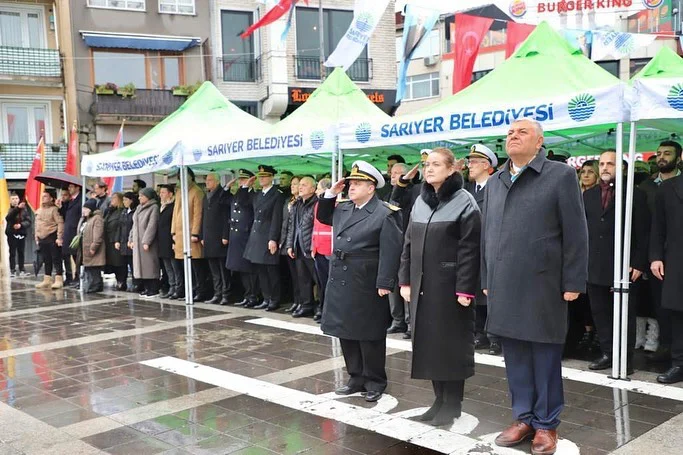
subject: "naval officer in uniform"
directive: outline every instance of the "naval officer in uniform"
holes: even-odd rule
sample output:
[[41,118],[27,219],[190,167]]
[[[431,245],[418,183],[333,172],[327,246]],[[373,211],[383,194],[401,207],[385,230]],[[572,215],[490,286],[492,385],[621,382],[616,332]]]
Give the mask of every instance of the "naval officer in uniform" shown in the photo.
[[[343,395],[364,392],[366,401],[373,402],[380,398],[387,385],[385,366],[386,350],[386,331],[392,321],[388,296],[396,286],[402,243],[400,209],[382,201],[376,196],[376,189],[385,186],[384,178],[376,168],[364,161],[355,161],[350,176],[337,182],[319,201],[317,217],[321,223],[333,226],[334,241],[321,327],[325,334],[339,338],[350,380],[347,385],[337,390],[337,394]],[[349,183],[349,201],[340,202],[335,206],[336,198],[344,189],[347,179]]]

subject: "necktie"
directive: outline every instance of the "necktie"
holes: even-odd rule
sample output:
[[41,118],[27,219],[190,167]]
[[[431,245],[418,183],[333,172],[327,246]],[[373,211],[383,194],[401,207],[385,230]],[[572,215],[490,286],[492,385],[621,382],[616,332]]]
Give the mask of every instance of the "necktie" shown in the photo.
[[475,193],[479,193],[481,190],[481,186],[478,184],[477,184],[475,189]]

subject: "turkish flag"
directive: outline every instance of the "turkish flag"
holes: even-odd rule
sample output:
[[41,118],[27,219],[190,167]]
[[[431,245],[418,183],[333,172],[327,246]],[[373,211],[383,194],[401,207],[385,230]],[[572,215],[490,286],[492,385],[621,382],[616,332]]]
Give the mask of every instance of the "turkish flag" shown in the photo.
[[70,137],[67,150],[67,158],[65,168],[65,173],[71,175],[76,176],[80,176],[79,169],[79,151],[78,134],[76,128],[76,123],[74,123],[71,130]]
[[493,23],[493,19],[463,14],[455,14],[455,52],[453,78],[453,93],[457,93],[464,88],[470,85],[472,77],[472,72],[477,55],[483,38]]
[[[264,14],[262,18],[242,32],[238,35],[243,39],[244,39],[251,35],[254,31],[261,27],[268,25],[276,21],[292,10],[292,9],[299,0],[280,0],[274,7]],[[308,0],[305,0],[306,5],[308,5]]]
[[33,163],[25,187],[25,199],[26,201],[34,212],[41,206],[41,200],[43,189],[43,184],[34,179],[35,177],[44,172],[45,164],[45,152],[44,139],[41,137],[35,153]]
[[510,57],[516,51],[520,44],[522,44],[535,28],[535,25],[522,24],[511,21],[509,21],[507,25],[506,57],[506,59]]

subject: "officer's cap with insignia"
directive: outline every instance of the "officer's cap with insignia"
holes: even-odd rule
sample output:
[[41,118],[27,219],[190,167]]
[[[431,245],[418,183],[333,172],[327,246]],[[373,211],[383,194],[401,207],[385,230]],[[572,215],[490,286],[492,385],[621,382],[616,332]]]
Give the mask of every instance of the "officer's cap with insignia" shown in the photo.
[[353,163],[351,174],[345,179],[350,180],[358,180],[369,181],[374,184],[377,189],[384,187],[385,183],[385,180],[381,173],[376,168],[366,161],[358,160]]
[[430,149],[422,149],[420,152],[421,157],[421,161],[424,163],[427,159],[432,150]]
[[494,169],[498,166],[498,159],[496,155],[492,152],[490,148],[482,144],[473,144],[470,150],[470,154],[466,158],[483,158],[489,161],[489,162]]
[[246,169],[239,169],[238,176],[238,178],[246,178],[246,179],[250,178],[254,176],[254,173]]
[[257,177],[271,177],[278,173],[277,172],[274,167],[267,165],[259,165],[258,168]]

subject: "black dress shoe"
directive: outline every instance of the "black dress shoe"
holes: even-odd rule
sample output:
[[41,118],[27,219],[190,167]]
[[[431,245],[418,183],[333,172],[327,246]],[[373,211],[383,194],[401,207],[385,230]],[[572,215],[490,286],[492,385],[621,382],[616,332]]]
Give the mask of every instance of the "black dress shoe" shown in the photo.
[[366,395],[365,396],[365,401],[368,402],[375,402],[379,400],[382,396],[382,392],[372,391],[368,391]]
[[261,304],[253,307],[255,309],[259,310],[268,308],[270,304],[270,301],[266,300],[264,300]]
[[204,302],[210,299],[206,296],[200,293],[200,294],[195,295],[193,298],[193,302],[197,303]]
[[286,311],[284,312],[291,313],[295,312],[298,308],[299,305],[297,303],[293,303],[290,307],[285,310]]
[[683,367],[678,366],[674,366],[668,370],[664,373],[656,377],[657,382],[664,384],[671,384],[683,381]]
[[405,325],[391,325],[387,330],[387,334],[404,333],[408,331],[407,325],[403,324]]
[[589,370],[603,370],[608,369],[612,367],[612,358],[606,354],[603,354],[600,358],[588,365]]
[[258,301],[250,301],[243,305],[244,308],[253,309],[260,305]]
[[291,314],[295,318],[310,317],[314,316],[315,312],[312,308],[309,309],[301,308]]
[[227,297],[223,297],[220,302],[219,304],[222,306],[225,306],[230,305],[229,298]]
[[317,322],[321,321],[322,316],[322,312],[321,310],[317,310],[314,315],[313,318],[313,320]]
[[268,312],[272,312],[276,311],[280,308],[280,304],[277,302],[269,302],[269,304],[266,308],[267,313]]
[[409,330],[404,333],[402,338],[408,340],[412,338],[412,334],[410,330]]
[[486,335],[482,334],[478,334],[475,338],[474,343],[475,350],[488,349],[490,348],[490,343]]
[[340,395],[351,395],[360,392],[365,392],[365,391],[364,387],[352,387],[348,385],[346,385],[335,390],[335,394]]
[[177,292],[171,296],[169,297],[173,300],[185,300],[185,294],[182,292],[179,293]]
[[237,302],[233,305],[235,306],[244,306],[248,304],[250,302],[246,298],[239,302]]
[[498,341],[494,341],[490,343],[489,354],[492,355],[500,355],[502,351],[501,345]]
[[214,296],[213,298],[205,302],[207,304],[220,304],[221,300],[222,302],[222,297],[220,296]]

